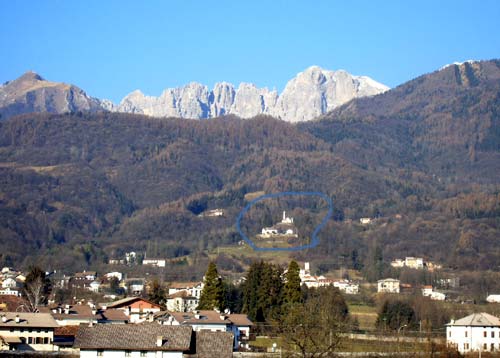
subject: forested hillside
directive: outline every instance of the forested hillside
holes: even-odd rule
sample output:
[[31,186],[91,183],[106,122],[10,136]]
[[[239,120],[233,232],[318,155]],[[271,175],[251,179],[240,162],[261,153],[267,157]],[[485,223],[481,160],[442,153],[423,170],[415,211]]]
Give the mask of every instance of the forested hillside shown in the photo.
[[[334,217],[321,232],[319,247],[292,255],[317,262],[324,271],[341,264],[374,273],[372,279],[383,273],[385,263],[396,257],[419,255],[453,268],[499,270],[500,252],[498,241],[500,230],[499,155],[500,71],[498,61],[478,64],[464,64],[421,77],[381,95],[353,101],[315,122],[294,125],[265,116],[248,120],[226,117],[203,121],[170,118],[158,119],[137,115],[102,113],[76,113],[63,115],[27,114],[0,122],[0,265],[29,264],[34,258],[47,267],[66,270],[98,265],[129,250],[170,258],[185,256],[201,257],[209,250],[222,245],[236,245],[240,239],[234,225],[237,214],[246,205],[245,194],[253,192],[320,191],[331,197],[335,206]],[[201,218],[199,212],[222,207],[226,215],[221,218]],[[228,256],[227,270],[238,270],[245,258]],[[377,219],[369,226],[358,225],[361,216]]]

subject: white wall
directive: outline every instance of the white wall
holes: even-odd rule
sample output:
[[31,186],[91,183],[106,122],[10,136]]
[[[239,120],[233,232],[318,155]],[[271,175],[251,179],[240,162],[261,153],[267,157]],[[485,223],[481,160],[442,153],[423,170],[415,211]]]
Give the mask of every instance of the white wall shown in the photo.
[[[146,358],[182,358],[182,352],[176,352],[154,351],[146,351]],[[125,357],[125,350],[120,350],[114,351],[108,350],[110,351],[104,351],[101,357],[108,358],[121,358]],[[80,350],[80,358],[93,358],[98,357],[97,350]],[[138,358],[142,357],[140,351],[130,351],[130,357],[134,358]]]
[[[460,326],[447,326],[447,330],[446,335],[448,344],[455,345],[461,353],[480,350],[485,351],[491,351],[491,344],[493,344],[496,351],[500,351],[500,327],[482,327]],[[488,345],[484,350],[484,344]],[[486,332],[486,337],[484,337],[484,332]]]

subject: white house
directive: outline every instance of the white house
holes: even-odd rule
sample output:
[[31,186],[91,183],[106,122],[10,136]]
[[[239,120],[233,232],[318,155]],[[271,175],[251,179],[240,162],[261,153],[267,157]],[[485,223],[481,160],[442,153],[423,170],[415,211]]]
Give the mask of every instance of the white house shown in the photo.
[[444,301],[446,299],[446,295],[443,293],[436,291],[434,291],[432,286],[428,285],[422,287],[422,294],[424,297],[428,297],[432,300]]
[[123,274],[119,272],[109,272],[104,275],[107,279],[116,278],[118,281],[122,281],[123,278]]
[[144,258],[142,264],[145,265],[157,267],[165,267],[166,265],[166,259],[156,258]]
[[169,288],[168,295],[172,295],[176,294],[180,292],[187,292],[190,297],[194,297],[198,299],[201,297],[201,292],[203,289],[204,285],[202,281],[198,281],[200,282],[175,282],[170,285]]
[[348,280],[339,280],[333,282],[333,286],[337,287],[341,291],[347,294],[358,294],[359,292],[359,285],[352,282]]
[[464,353],[472,351],[500,351],[500,320],[496,317],[486,313],[475,313],[455,321],[453,319],[446,327],[446,334],[447,344],[456,348],[459,352]]
[[499,295],[491,294],[493,295],[489,295],[486,299],[487,302],[492,303],[500,303],[500,295]]
[[2,288],[13,288],[17,287],[17,283],[15,279],[8,277],[10,278],[6,278],[2,283]]
[[378,280],[378,284],[377,291],[379,293],[400,293],[400,281],[395,279],[389,278],[386,279]]
[[372,219],[370,218],[360,218],[359,220],[362,225],[366,225],[371,223],[372,221]]
[[101,284],[99,281],[95,280],[89,284],[89,290],[93,292],[99,292],[99,291]]
[[195,310],[199,303],[199,298],[190,295],[188,291],[184,290],[183,291],[177,292],[173,294],[168,296],[166,302],[167,310],[177,312],[189,312]]
[[6,312],[1,314],[0,327],[0,350],[23,350],[50,351],[54,350],[53,339],[54,341],[54,330],[58,325],[52,316],[47,313]]

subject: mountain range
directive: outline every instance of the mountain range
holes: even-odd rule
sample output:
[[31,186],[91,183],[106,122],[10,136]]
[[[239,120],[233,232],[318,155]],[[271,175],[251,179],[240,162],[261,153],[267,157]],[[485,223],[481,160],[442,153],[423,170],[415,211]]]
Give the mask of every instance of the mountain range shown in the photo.
[[[337,267],[340,256],[347,267],[361,269],[373,280],[392,274],[379,263],[406,256],[418,256],[442,264],[446,270],[499,270],[500,198],[500,60],[454,64],[412,80],[378,95],[354,99],[313,120],[295,124],[264,115],[248,120],[229,115],[204,121],[181,118],[156,118],[140,114],[108,112],[94,109],[92,98],[88,100],[89,111],[72,111],[66,114],[30,113],[0,121],[0,265],[29,265],[33,259],[47,267],[65,270],[98,267],[111,257],[119,257],[132,250],[174,260],[172,273],[184,272],[182,279],[194,279],[206,265],[199,262],[216,248],[230,247],[217,263],[222,271],[236,271],[247,263],[249,253],[236,244],[241,240],[234,226],[237,215],[247,203],[246,195],[253,192],[320,191],[333,199],[334,217],[319,233],[320,243],[316,248],[293,254],[296,259],[311,261],[325,270]],[[198,216],[200,210],[222,208],[225,216],[217,219]],[[358,224],[361,217],[373,218],[373,224],[366,226]],[[499,279],[496,286],[483,286],[484,290],[500,289]]]
[[28,72],[19,78],[0,87],[0,113],[4,118],[21,113],[41,112],[62,113],[81,111],[106,111],[143,114],[155,117],[174,117],[198,119],[212,118],[230,114],[243,118],[249,118],[262,114],[270,115],[290,122],[307,121],[325,113],[354,98],[375,95],[385,91],[389,88],[365,76],[354,76],[343,70],[329,71],[313,65],[289,81],[281,95],[275,90],[271,91],[266,88],[258,88],[252,83],[242,83],[236,88],[232,84],[224,82],[216,83],[213,89],[209,90],[207,86],[194,82],[182,87],[166,89],[159,97],[147,96],[137,89],[128,95],[117,105],[108,100],[100,100],[89,96],[83,91],[75,86],[46,81],[34,72]]

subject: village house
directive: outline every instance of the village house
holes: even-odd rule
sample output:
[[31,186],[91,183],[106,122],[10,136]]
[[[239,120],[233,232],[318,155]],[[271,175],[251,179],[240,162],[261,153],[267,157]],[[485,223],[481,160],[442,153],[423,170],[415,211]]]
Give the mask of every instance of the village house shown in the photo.
[[309,262],[305,262],[304,269],[300,269],[299,274],[301,281],[301,285],[305,285],[309,288],[315,288],[333,285],[335,287],[339,288],[339,290],[347,294],[357,294],[359,291],[359,285],[349,280],[336,280],[328,279],[323,276],[317,276],[311,275],[310,270],[310,266]]
[[119,282],[122,281],[123,277],[123,274],[119,272],[111,272],[107,273],[103,276],[108,280],[109,280],[113,278],[116,278]]
[[426,285],[422,287],[422,294],[424,297],[428,297],[432,300],[444,301],[446,299],[446,295],[445,294],[440,292],[434,291],[433,286],[429,285]]
[[198,299],[201,297],[201,293],[203,289],[204,285],[202,281],[197,281],[199,282],[176,282],[172,283],[169,287],[168,294],[171,295],[181,292],[186,292],[190,295],[188,296],[194,297]]
[[53,351],[54,330],[58,325],[51,315],[46,313],[5,312],[1,314],[0,325],[0,350],[24,350],[47,351]]
[[191,326],[167,326],[154,323],[147,323],[139,325],[127,325],[120,327],[109,325],[81,326],[75,338],[75,347],[80,349],[80,357],[84,358],[97,357],[119,357],[182,358],[186,355],[201,358],[231,358],[233,337],[230,332],[194,332]]
[[489,295],[486,299],[487,302],[490,303],[500,303],[500,295],[496,294],[491,294],[493,295]]
[[123,288],[130,294],[138,296],[140,295],[144,292],[145,284],[145,279],[143,278],[131,278],[123,280],[119,285]]
[[404,259],[396,259],[391,262],[391,266],[397,268],[401,268],[405,267],[413,269],[417,269],[420,270],[425,268],[429,271],[432,272],[438,269],[442,269],[442,266],[432,262],[426,261],[422,258],[418,257],[407,257]]
[[446,337],[448,345],[454,347],[461,353],[465,353],[473,351],[496,351],[500,350],[500,320],[496,317],[486,313],[475,313],[458,320],[452,320],[446,327]]
[[166,302],[167,310],[171,311],[180,312],[189,312],[195,310],[199,303],[199,298],[190,295],[188,291],[181,291],[167,296]]
[[250,330],[253,324],[245,314],[237,314],[223,313],[213,310],[199,310],[201,311],[183,312],[161,312],[155,315],[155,320],[164,325],[188,325],[192,327],[194,331],[228,332],[232,332],[234,339],[234,348],[237,349],[243,342],[247,342],[250,338]]
[[143,265],[157,267],[165,267],[166,265],[166,259],[156,258],[144,258],[142,264]]
[[128,323],[129,319],[125,314],[123,310],[115,309],[99,309],[93,305],[78,304],[76,305],[54,305],[38,308],[42,312],[51,314],[59,326],[74,326],[82,324],[110,323],[115,324],[121,324]]
[[400,281],[396,279],[388,278],[386,279],[378,280],[377,285],[377,292],[380,293],[400,293]]
[[161,311],[161,307],[159,305],[142,298],[138,297],[128,297],[123,299],[113,302],[105,304],[100,304],[100,306],[103,310],[116,309],[123,311],[128,318],[130,323],[139,323],[144,322],[152,317],[156,313]]

